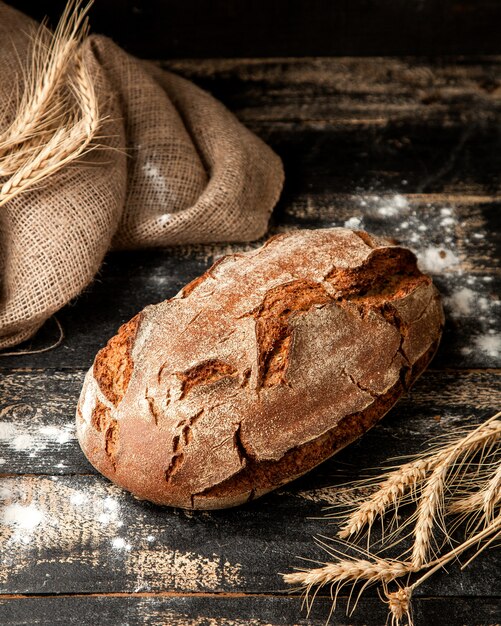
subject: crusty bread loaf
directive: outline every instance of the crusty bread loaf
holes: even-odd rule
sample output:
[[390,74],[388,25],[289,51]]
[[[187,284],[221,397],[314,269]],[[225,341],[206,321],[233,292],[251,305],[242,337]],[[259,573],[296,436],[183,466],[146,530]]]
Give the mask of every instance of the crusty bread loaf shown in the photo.
[[344,229],[304,230],[274,237],[256,251],[224,257],[170,300],[146,308],[121,328],[97,356],[86,377],[77,411],[78,436],[84,453],[99,471],[138,497],[177,507],[208,509],[229,507],[251,500],[307,472],[366,431],[383,416],[428,364],[438,345],[444,323],[439,296],[430,278],[419,271],[411,251],[362,232]]

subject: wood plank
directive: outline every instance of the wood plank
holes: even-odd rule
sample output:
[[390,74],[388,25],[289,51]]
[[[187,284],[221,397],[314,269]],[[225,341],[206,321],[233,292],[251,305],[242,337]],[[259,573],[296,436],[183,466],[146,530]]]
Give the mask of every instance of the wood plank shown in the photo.
[[476,106],[483,117],[493,119],[500,106],[499,80],[501,57],[407,58],[344,57],[340,58],[284,58],[250,59],[228,58],[196,59],[172,59],[156,62],[163,68],[178,73],[195,82],[221,99],[246,122],[306,122],[323,121],[333,123],[344,120],[353,122],[388,119],[439,119],[447,125],[463,123],[468,104]]
[[[300,608],[300,599],[293,597],[266,597],[260,596],[230,597],[143,597],[135,595],[118,597],[102,596],[40,597],[32,598],[0,599],[0,621],[5,626],[37,625],[42,626],[85,626],[126,624],[130,626],[278,626],[325,626],[331,603],[329,598],[317,597],[309,618]],[[413,602],[413,613],[414,623],[419,625],[444,624],[448,626],[462,626],[466,624],[495,624],[499,616],[499,600],[487,597],[469,598],[417,598]],[[332,624],[339,626],[371,625],[378,626],[386,622],[385,606],[376,598],[362,598],[355,613],[351,617],[346,616],[346,598],[341,597]]]
[[[500,7],[496,0],[463,0],[460,4],[454,0],[421,0],[417,3],[392,0],[372,4],[361,0],[311,0],[306,4],[298,0],[255,0],[250,3],[244,0],[213,0],[209,3],[199,0],[151,0],[147,3],[101,0],[91,10],[91,23],[94,31],[105,33],[137,55],[159,58],[178,56],[262,56],[285,55],[291,56],[351,54],[356,55],[419,54],[423,55],[501,52],[496,29],[501,17]],[[64,0],[53,0],[49,3],[40,3],[35,0],[10,0],[14,5],[41,19],[48,13],[54,23],[65,6]]]
[[[312,535],[335,535],[335,525],[318,517],[322,508],[313,499],[286,491],[268,496],[248,505],[224,511],[196,512],[162,508],[138,501],[98,476],[24,477],[2,478],[0,484],[3,506],[3,522],[0,528],[0,594],[24,594],[146,592],[210,592],[275,593],[286,590],[279,574],[305,565],[298,557],[326,560],[326,554],[312,542]],[[457,565],[450,566],[448,573],[439,573],[420,587],[418,595],[453,596],[501,595],[501,564],[495,549],[484,553],[462,572]]]
[[[475,423],[496,412],[501,404],[501,370],[483,371],[437,371],[429,370],[420,378],[407,397],[402,398],[384,419],[363,438],[322,466],[291,491],[295,493],[307,488],[323,487],[332,484],[332,480],[342,469],[347,476],[356,474],[356,468],[379,466],[389,456],[416,452],[428,440],[450,429]],[[67,475],[95,473],[85,459],[75,438],[74,414],[85,372],[81,370],[4,371],[0,379],[0,475],[28,474]],[[323,500],[320,491],[317,501]]]
[[[490,274],[499,270],[500,244],[500,207],[501,135],[498,130],[501,99],[497,81],[501,60],[496,58],[483,62],[466,59],[436,65],[419,60],[346,59],[171,61],[172,67],[210,87],[282,154],[286,168],[286,186],[273,218],[269,234],[301,227],[356,226],[397,238],[417,251],[436,274],[437,284],[448,298],[449,327],[435,365],[443,367],[498,367],[500,348],[499,286]],[[180,249],[111,254],[91,289],[60,314],[67,337],[58,350],[38,355],[1,359],[0,367],[79,367],[90,364],[96,352],[121,324],[145,306],[172,296],[184,284],[203,271],[219,255],[254,247],[258,244],[191,246]],[[55,324],[50,321],[31,346],[36,349],[49,345],[55,338]],[[364,123],[351,127],[344,122],[354,109]],[[377,121],[383,110],[392,118],[382,124]],[[443,263],[436,255],[446,253]],[[426,113],[437,106],[431,117]]]

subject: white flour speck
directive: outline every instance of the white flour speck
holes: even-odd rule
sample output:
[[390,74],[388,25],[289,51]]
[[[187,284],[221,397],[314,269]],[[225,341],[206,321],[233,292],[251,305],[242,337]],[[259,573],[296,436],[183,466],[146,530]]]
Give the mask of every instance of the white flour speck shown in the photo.
[[105,498],[104,503],[104,508],[109,511],[116,511],[118,508],[118,502],[111,497],[110,498],[109,496]]
[[[24,427],[13,422],[0,422],[0,442],[6,443],[11,449],[20,452],[29,452],[31,457],[35,457],[36,453],[46,449],[49,444],[53,443],[59,445],[65,444],[75,439],[74,427],[73,423],[68,423],[61,427],[55,426],[46,426],[38,427],[30,425]],[[15,416],[15,408],[14,406],[11,414]]]
[[33,436],[27,433],[23,434],[20,434],[13,438],[10,444],[13,449],[17,451],[29,450],[36,446],[35,441]]
[[152,190],[157,197],[160,196],[161,201],[165,200],[168,190],[166,180],[160,169],[153,159],[146,159],[141,169],[145,177],[147,178]]
[[170,214],[162,214],[164,215],[160,215],[157,219],[157,223],[160,225],[164,225],[169,223],[172,219],[172,215]]
[[472,313],[472,306],[478,296],[474,291],[466,287],[454,292],[451,296],[446,299],[451,315],[455,317],[460,316],[466,316]]
[[360,217],[352,216],[354,217],[350,217],[346,222],[345,220],[344,227],[346,228],[353,229],[357,229],[361,227],[362,220]]
[[12,440],[17,432],[16,426],[12,423],[8,422],[0,422],[0,441],[7,441]]
[[86,500],[86,496],[82,493],[76,492],[71,495],[70,500],[71,503],[78,506],[79,505],[83,504]]
[[6,463],[6,459],[2,458],[0,458],[0,465],[2,465]]
[[28,530],[32,530],[42,522],[43,516],[41,512],[33,505],[24,506],[19,504],[11,504],[4,509],[2,517],[4,525],[15,526],[22,529]]
[[112,540],[112,544],[113,548],[118,549],[122,549],[125,547],[126,543],[124,539],[120,537],[117,537]]
[[118,550],[123,549],[129,552],[132,548],[131,544],[127,543],[122,537],[117,537],[112,540],[112,547]]
[[459,263],[459,259],[453,251],[437,247],[426,247],[423,251],[417,253],[420,267],[424,270],[433,273],[438,273],[445,269],[447,269]]
[[399,194],[395,194],[392,198],[388,199],[382,199],[382,205],[378,208],[378,212],[381,216],[388,217],[393,217],[405,211],[406,213],[409,209],[409,204],[407,200],[404,195]]
[[56,442],[54,443],[63,444],[67,443],[75,438],[73,422],[61,428],[54,426],[48,426],[40,428],[40,433],[45,436],[50,440]]
[[5,487],[0,487],[0,500],[6,500],[12,496],[11,491]]
[[487,355],[493,357],[499,357],[501,353],[501,333],[496,333],[491,331],[490,333],[478,336],[475,338],[474,342],[478,349],[482,351]]

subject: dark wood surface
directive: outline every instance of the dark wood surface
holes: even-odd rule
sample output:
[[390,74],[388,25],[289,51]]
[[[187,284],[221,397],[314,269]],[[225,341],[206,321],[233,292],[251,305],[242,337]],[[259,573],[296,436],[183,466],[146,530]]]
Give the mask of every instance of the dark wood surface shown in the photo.
[[[237,57],[375,55],[500,54],[501,50],[499,31],[501,23],[501,3],[496,0],[190,0],[96,0],[90,14],[93,31],[110,36],[132,53],[144,57],[161,59],[173,57]],[[11,4],[39,19],[48,15],[51,23],[55,24],[67,1],[9,0]]]
[[[432,274],[445,299],[447,326],[438,356],[410,393],[366,436],[299,481],[242,508],[210,513],[164,509],[140,502],[100,477],[86,461],[76,442],[73,423],[75,407],[84,375],[96,352],[119,326],[146,305],[169,297],[222,254],[259,245],[220,245],[109,254],[96,282],[58,315],[67,336],[55,351],[35,355],[0,358],[0,507],[29,506],[31,523],[22,527],[0,517],[0,624],[93,624],[253,625],[324,625],[331,604],[327,593],[320,595],[308,619],[297,594],[288,594],[278,574],[302,565],[298,557],[324,558],[311,535],[334,535],[336,527],[322,517],[322,508],[343,498],[342,483],[390,457],[419,451],[430,439],[458,427],[481,422],[501,406],[500,240],[501,102],[501,58],[459,58],[447,61],[344,59],[172,61],[164,65],[194,80],[225,102],[248,126],[270,143],[285,160],[287,183],[273,218],[269,233],[299,228],[351,224],[393,237],[412,247]],[[417,590],[414,605],[415,625],[499,624],[501,588],[499,551],[486,551],[461,574],[456,563],[445,573],[439,573]],[[344,615],[345,597],[331,623],[383,625],[386,610],[374,592],[368,592],[351,618]],[[58,332],[51,320],[28,347],[38,348],[52,343]]]

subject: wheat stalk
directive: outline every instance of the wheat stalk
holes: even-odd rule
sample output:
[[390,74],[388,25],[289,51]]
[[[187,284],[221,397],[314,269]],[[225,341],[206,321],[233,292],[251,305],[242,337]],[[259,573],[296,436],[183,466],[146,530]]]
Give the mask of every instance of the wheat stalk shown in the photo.
[[46,132],[50,132],[54,124],[64,112],[66,103],[59,92],[64,83],[79,45],[87,33],[86,15],[92,3],[87,4],[82,10],[80,0],[71,0],[67,5],[53,35],[43,23],[36,34],[32,45],[31,66],[25,78],[25,89],[16,116],[10,125],[0,136],[0,156],[2,160],[0,175],[4,176],[12,173],[14,166],[11,162],[17,153],[12,154],[16,147],[25,142],[39,141]]
[[[337,535],[341,538],[347,538],[358,533],[366,527],[370,529],[376,519],[383,516],[391,506],[397,506],[404,496],[417,486],[425,481],[429,473],[433,472],[431,477],[432,485],[428,484],[428,495],[433,501],[440,496],[439,492],[441,483],[438,477],[442,472],[446,474],[454,460],[466,451],[472,453],[487,442],[494,440],[501,435],[501,424],[494,419],[488,423],[483,424],[469,435],[465,440],[455,444],[450,444],[431,454],[402,465],[397,469],[382,476],[379,489],[357,507],[345,518],[344,523]],[[426,519],[423,511],[422,525],[430,521],[429,517],[431,513],[432,503],[429,501]]]
[[[44,180],[83,155],[96,145],[91,145],[103,120],[99,115],[98,101],[91,76],[78,47],[86,33],[84,17],[92,3],[80,9],[81,1],[69,3],[52,38],[52,43],[45,48],[39,44],[32,63],[36,75],[32,77],[15,119],[0,139],[0,175],[9,175],[0,188],[0,206]],[[61,90],[67,90],[62,100]]]
[[[501,515],[498,515],[480,531],[444,555],[430,562],[423,565],[420,569],[428,568],[425,574],[408,586],[399,589],[395,592],[389,593],[385,588],[385,594],[389,602],[389,606],[392,617],[392,625],[399,626],[404,615],[410,618],[410,603],[414,590],[437,571],[443,568],[451,561],[459,556],[473,546],[490,537],[489,544],[501,535]],[[467,562],[470,563],[476,555]],[[483,548],[477,551],[478,554]]]
[[430,459],[421,459],[405,464],[398,469],[385,475],[384,480],[381,484],[379,489],[349,515],[338,533],[339,538],[345,538],[358,533],[366,526],[370,528],[377,517],[385,514],[390,506],[397,504],[405,494],[418,484],[423,481],[433,464],[434,457]]
[[495,507],[499,505],[501,501],[501,465],[500,463],[492,473],[487,483],[484,487],[466,497],[456,500],[449,505],[448,512],[451,514],[465,514],[481,511],[486,519],[489,520],[493,518]]
[[442,518],[444,511],[444,491],[446,478],[452,466],[463,456],[471,455],[483,447],[499,440],[501,433],[501,421],[491,418],[458,442],[449,446],[439,454],[440,458],[423,488],[418,504],[416,515],[416,521],[414,529],[414,542],[411,559],[413,566],[417,569],[426,561],[431,545],[431,541],[434,525],[437,518]]
[[485,520],[493,520],[495,507],[500,503],[501,497],[501,465],[500,463],[494,472],[483,494],[483,509]]
[[[499,442],[501,438],[501,413],[497,413],[474,430],[422,457],[384,475],[378,491],[372,494],[366,502],[362,502],[346,519],[340,534],[346,537],[359,532],[366,525],[370,527],[378,515],[382,517],[389,507],[395,506],[409,494],[407,500],[417,502],[416,513],[397,527],[399,535],[410,522],[415,521],[412,550],[396,559],[388,559],[365,552],[362,559],[348,558],[322,543],[328,553],[339,559],[335,562],[322,563],[318,568],[300,570],[283,576],[285,582],[305,589],[307,603],[312,587],[336,586],[336,594],[333,599],[333,611],[339,589],[346,584],[364,583],[360,593],[369,585],[380,582],[389,607],[392,626],[399,626],[405,617],[411,625],[410,604],[413,591],[434,573],[475,545],[485,542],[464,565],[462,569],[501,536],[501,514],[497,509],[501,500],[501,466],[499,462]],[[463,514],[465,521],[469,516],[478,521],[477,526],[467,525],[465,541],[444,554],[431,560],[430,555],[433,534],[439,519],[447,536],[450,528],[445,525],[447,514]],[[391,592],[387,586],[405,576],[410,577],[425,570],[424,574],[414,582]],[[465,485],[477,485],[478,489],[466,497],[452,499],[459,492],[465,493]]]
[[320,587],[339,583],[356,582],[363,580],[372,583],[380,581],[388,582],[412,572],[410,563],[375,558],[374,560],[358,559],[345,559],[335,562],[325,563],[322,567],[297,571],[293,573],[283,575],[284,582],[303,587],[308,590],[315,585]]

